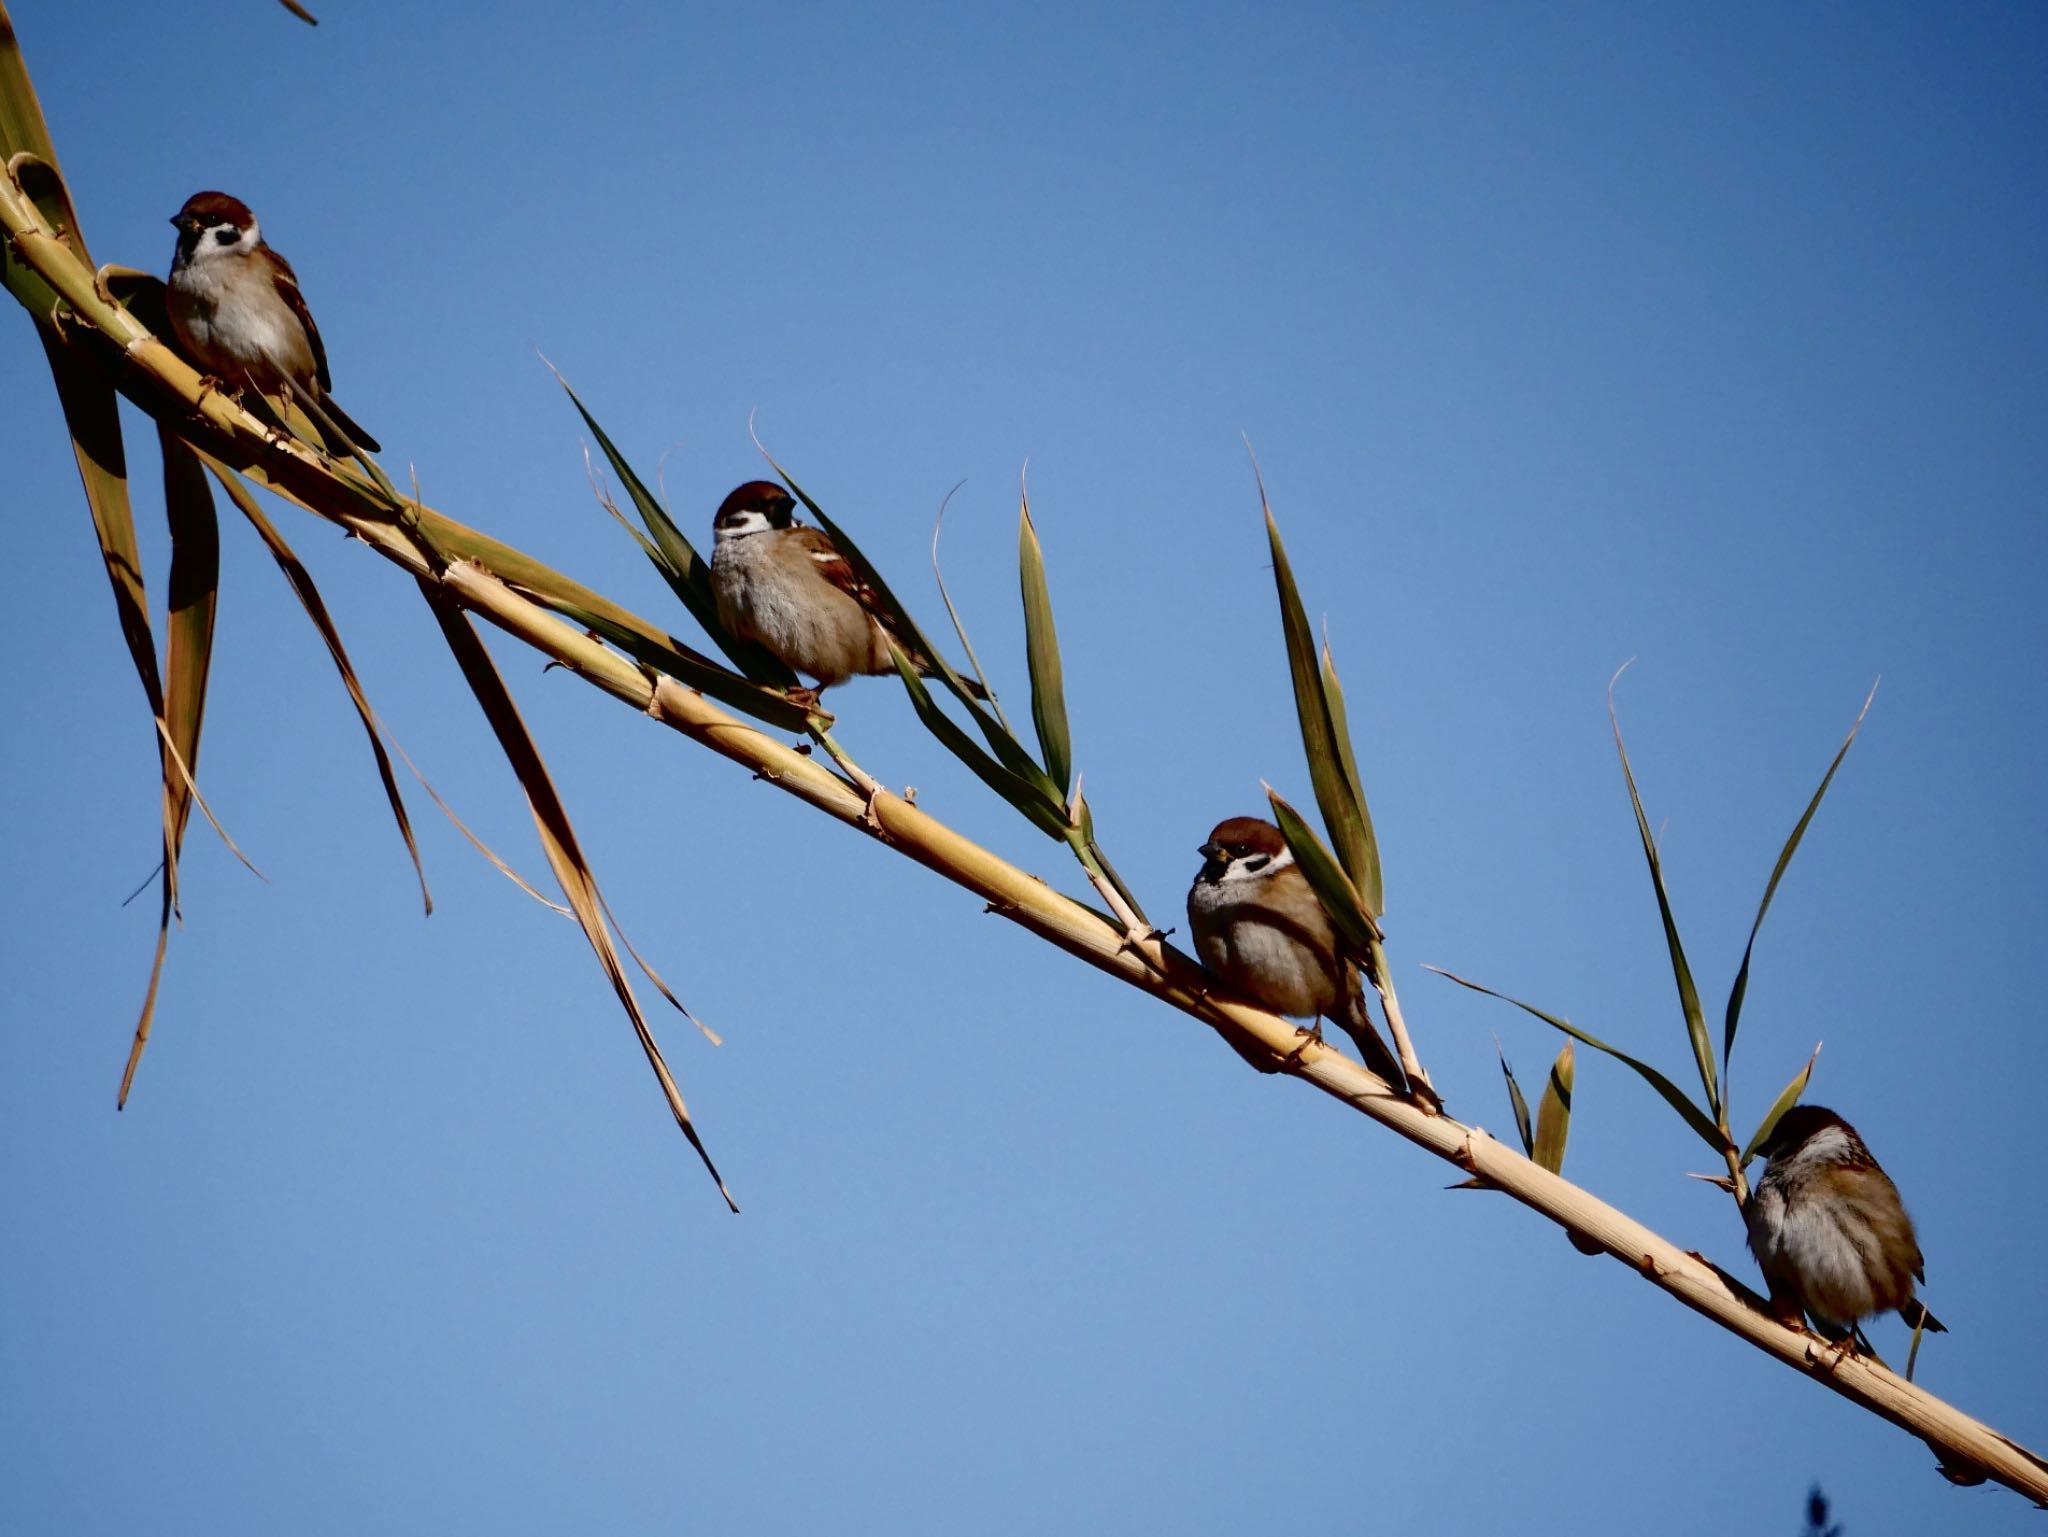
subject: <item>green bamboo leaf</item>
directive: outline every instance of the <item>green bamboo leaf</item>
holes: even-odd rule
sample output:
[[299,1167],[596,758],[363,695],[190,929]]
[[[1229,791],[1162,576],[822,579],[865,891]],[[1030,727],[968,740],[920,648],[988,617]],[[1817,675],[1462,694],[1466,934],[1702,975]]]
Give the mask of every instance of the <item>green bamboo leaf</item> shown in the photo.
[[1336,713],[1341,707],[1341,690],[1336,700],[1326,688],[1309,624],[1276,522],[1266,501],[1262,481],[1260,490],[1300,728],[1315,795],[1339,862],[1361,895],[1368,911],[1375,916],[1384,911],[1384,893],[1377,847],[1364,797],[1354,784],[1355,769],[1346,772],[1352,755]]
[[1755,1157],[1757,1149],[1765,1142],[1783,1114],[1797,1104],[1808,1084],[1821,1046],[1817,1044],[1804,1067],[1790,1080],[1774,1102],[1741,1152],[1739,1163],[1745,1165]]
[[1675,1109],[1685,1121],[1717,1154],[1725,1153],[1731,1145],[1725,1134],[1681,1091],[1666,1077],[1648,1064],[1607,1044],[1556,1015],[1435,966],[1424,967],[1465,988],[1506,1002],[1544,1021],[1576,1040],[1608,1055],[1632,1069]]
[[1875,682],[1859,713],[1805,809],[1780,852],[1756,915],[1728,1001],[1725,1016],[1722,1067],[1725,1074],[1746,993],[1757,936],[1777,889],[1813,818],[1856,737],[1874,700],[1876,686]]
[[1608,701],[1612,728],[1642,846],[1653,883],[1683,1014],[1710,1113],[1718,1121],[1725,1118],[1716,1075],[1714,1055],[1696,988],[1674,916],[1655,841],[1637,787],[1623,741],[1614,700],[1614,686],[1620,675],[1619,670],[1610,682]]
[[1269,786],[1264,786],[1277,823],[1302,872],[1322,902],[1351,956],[1364,958],[1379,935],[1378,926],[1349,877],[1299,812]]
[[647,528],[647,538],[633,531],[644,552],[719,650],[748,677],[780,689],[797,688],[799,681],[794,672],[759,645],[730,634],[719,619],[708,566],[558,370],[550,369],[593,435]]
[[1496,1035],[1496,1051],[1506,1083],[1519,1136],[1526,1155],[1533,1156],[1535,1144],[1529,1107],[1504,1053],[1504,1049]]
[[1572,1110],[1575,1076],[1574,1044],[1567,1039],[1552,1065],[1538,1110],[1536,1134],[1529,1156],[1540,1166],[1553,1173],[1560,1173],[1564,1158]]
[[[1334,666],[1326,625],[1320,655],[1319,671],[1333,726],[1340,764],[1346,781],[1363,817],[1369,863],[1370,882],[1366,889],[1378,891],[1382,884],[1379,851],[1353,749],[1344,694]],[[1384,907],[1383,901],[1376,916]]]
[[578,922],[631,1021],[637,1037],[679,1127],[697,1153],[732,1211],[739,1210],[696,1130],[682,1096],[639,1005],[603,914],[603,900],[560,797],[510,694],[482,642],[462,610],[452,603],[430,578],[417,583],[526,796],[542,846]]
[[1041,549],[1026,497],[1020,490],[1019,550],[1020,576],[1028,662],[1032,688],[1032,713],[1047,776],[1064,798],[1072,792],[1071,744],[1063,690],[1063,671]]
[[933,735],[992,789],[1050,837],[1066,842],[1072,829],[1064,812],[1047,801],[1042,786],[1019,776],[980,748],[966,732],[937,706],[918,671],[900,646],[891,641],[891,656],[921,721]]
[[[778,691],[747,680],[673,644],[657,642],[642,630],[620,623],[611,613],[587,608],[562,598],[548,597],[543,601],[555,612],[594,633],[639,662],[759,720],[793,731],[807,731],[814,720],[813,714]],[[830,724],[830,715],[814,717]]]
[[988,690],[988,705],[1006,732],[1011,731],[1009,723],[981,665],[965,627],[963,618],[953,601],[943,575],[939,557],[939,546],[943,523],[950,500],[964,484],[964,480],[956,483],[942,500],[934,525],[931,547],[931,562],[936,583],[944,605],[972,672],[983,689]]
[[550,363],[546,364],[584,422],[645,523],[663,572],[678,583],[678,594],[706,629],[717,630],[715,599],[710,584],[709,567],[661,505],[561,373]]

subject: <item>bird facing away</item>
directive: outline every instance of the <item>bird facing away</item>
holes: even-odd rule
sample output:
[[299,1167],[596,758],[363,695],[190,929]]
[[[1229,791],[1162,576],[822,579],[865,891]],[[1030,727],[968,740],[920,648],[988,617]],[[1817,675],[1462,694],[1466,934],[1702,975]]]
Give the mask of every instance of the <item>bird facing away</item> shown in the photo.
[[1187,907],[1197,955],[1231,993],[1279,1015],[1331,1019],[1351,1036],[1366,1067],[1405,1092],[1409,1080],[1370,1020],[1356,963],[1346,955],[1332,921],[1275,824],[1257,818],[1235,817],[1219,823],[1199,849],[1205,860],[1190,889]]
[[[720,622],[734,635],[755,642],[793,670],[812,678],[820,691],[854,676],[893,673],[891,638],[921,674],[934,670],[909,639],[893,633],[878,593],[855,570],[825,531],[796,522],[794,499],[782,486],[755,480],[739,486],[726,497],[714,517],[711,585]],[[985,692],[969,679],[969,690],[985,698]]]
[[1833,1111],[1814,1105],[1798,1105],[1785,1112],[1758,1151],[1768,1162],[1744,1212],[1750,1247],[1769,1284],[1773,1306],[1781,1320],[1797,1327],[1803,1311],[1830,1337],[1847,1336],[1861,1318],[1896,1309],[1909,1326],[1946,1331],[1914,1296],[1915,1282],[1924,1280],[1923,1262],[1913,1226],[1896,1189],[1853,1128]]
[[326,444],[333,451],[347,453],[351,445],[373,452],[381,447],[332,401],[330,372],[324,347],[290,264],[264,242],[256,217],[241,200],[214,190],[194,194],[171,220],[179,233],[167,290],[167,311],[177,345],[197,367],[231,389],[254,388],[259,394],[290,396],[286,381],[319,404],[349,442]]

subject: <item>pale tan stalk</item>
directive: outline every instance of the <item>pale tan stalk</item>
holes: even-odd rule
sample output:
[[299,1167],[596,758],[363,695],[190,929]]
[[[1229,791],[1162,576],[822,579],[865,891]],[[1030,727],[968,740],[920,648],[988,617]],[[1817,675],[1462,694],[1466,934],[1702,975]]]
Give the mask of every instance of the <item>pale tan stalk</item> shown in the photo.
[[[1411,1103],[1338,1049],[1303,1037],[1291,1021],[1208,994],[1209,974],[1172,946],[1150,938],[1142,955],[1119,927],[978,846],[897,795],[878,789],[869,794],[766,731],[735,718],[670,678],[654,675],[520,593],[518,573],[547,571],[538,562],[423,507],[402,523],[377,508],[364,483],[273,432],[221,394],[205,392],[195,372],[102,295],[71,251],[48,234],[9,177],[0,176],[0,222],[18,254],[74,306],[73,330],[95,327],[119,346],[115,382],[136,404],[308,510],[342,525],[409,572],[437,582],[446,595],[628,704],[858,831],[878,839],[982,899],[990,909],[1102,971],[1218,1029],[1237,1033],[1241,1051],[1266,1053],[1269,1061],[1584,1238],[1672,1296],[1773,1357],[1928,1442],[1953,1476],[1981,1473],[2038,1502],[2048,1503],[2048,1465],[1973,1418],[1864,1356],[1844,1355],[1810,1333],[1778,1323],[1749,1288],[1485,1133]],[[572,586],[548,571],[554,591]]]
[[1411,1080],[1419,1081],[1433,1091],[1435,1087],[1419,1061],[1412,1044],[1398,1000],[1381,941],[1374,937],[1370,945],[1370,978],[1381,1002],[1402,1068]]

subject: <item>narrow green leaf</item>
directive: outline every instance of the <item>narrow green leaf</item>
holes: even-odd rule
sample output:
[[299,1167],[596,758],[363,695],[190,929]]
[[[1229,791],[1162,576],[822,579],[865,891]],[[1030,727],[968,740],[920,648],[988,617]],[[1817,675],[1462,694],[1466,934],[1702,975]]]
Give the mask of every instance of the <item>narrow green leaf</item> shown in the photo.
[[1019,544],[1020,580],[1028,662],[1032,688],[1032,712],[1046,773],[1063,798],[1072,792],[1071,748],[1063,688],[1063,671],[1041,549],[1028,504],[1028,496],[1020,495]]
[[1619,680],[1619,671],[1609,686],[1608,701],[1613,732],[1642,846],[1653,883],[1685,1023],[1710,1113],[1717,1121],[1725,1118],[1719,1090],[1713,1052],[1694,980],[1676,924],[1653,833],[1643,807],[1623,741],[1614,700],[1614,682]]
[[1773,1103],[1742,1151],[1739,1163],[1745,1165],[1755,1157],[1757,1148],[1765,1142],[1783,1114],[1797,1104],[1808,1084],[1821,1046],[1817,1044],[1805,1065],[1787,1084]]
[[526,796],[544,850],[578,922],[619,998],[679,1127],[701,1159],[731,1210],[739,1210],[696,1130],[682,1096],[639,1005],[603,915],[603,902],[595,879],[542,758],[485,646],[460,608],[450,602],[430,578],[417,583]]
[[1529,1153],[1533,1162],[1553,1173],[1560,1173],[1564,1158],[1572,1110],[1575,1075],[1574,1046],[1568,1039],[1552,1064],[1538,1111],[1534,1144]]
[[548,365],[589,429],[647,528],[649,537],[640,541],[649,558],[718,649],[746,676],[779,689],[796,688],[798,676],[761,646],[728,633],[719,619],[708,565],[663,508],[563,376]]
[[1556,1015],[1435,966],[1425,966],[1461,986],[1508,1003],[1550,1024],[1574,1039],[1598,1050],[1631,1068],[1677,1111],[1689,1126],[1718,1154],[1725,1153],[1731,1143],[1710,1118],[1666,1077],[1645,1062],[1611,1046]]
[[1342,740],[1332,695],[1326,690],[1311,630],[1279,531],[1261,484],[1260,490],[1301,734],[1316,799],[1339,861],[1374,916],[1384,911],[1384,893],[1376,842],[1362,793],[1357,790],[1345,765],[1352,760],[1348,743]]
[[1726,1073],[1747,988],[1757,936],[1777,889],[1813,818],[1856,737],[1874,700],[1876,686],[1875,682],[1859,713],[1805,809],[1780,852],[1756,915],[1728,1001],[1725,1016],[1722,1067]]
[[[1343,690],[1334,667],[1326,626],[1319,661],[1319,672],[1333,727],[1341,767],[1353,798],[1359,806],[1364,826],[1370,880],[1365,889],[1378,892],[1382,885],[1380,856],[1375,833],[1367,805],[1348,727],[1348,717]],[[1385,909],[1383,901],[1375,911],[1376,916]]]
[[1265,787],[1277,823],[1301,870],[1324,905],[1348,951],[1355,958],[1364,958],[1379,935],[1377,923],[1367,910],[1359,893],[1342,867],[1297,810],[1269,786]]
[[947,507],[952,497],[965,484],[963,480],[950,489],[942,501],[934,524],[931,548],[931,562],[937,587],[971,670],[983,688],[989,690],[988,705],[1006,732],[1011,732],[1011,727],[980,663],[959,611],[951,598],[939,560],[939,543]]
[[1064,812],[1047,801],[1042,787],[1015,773],[981,749],[965,731],[939,708],[918,672],[902,648],[891,641],[891,656],[920,719],[940,742],[999,795],[1051,838],[1066,842],[1071,829]]
[[708,632],[717,633],[719,628],[707,564],[673,521],[561,373],[548,365],[584,422],[645,523],[665,573],[677,582],[677,593]]
[[1496,1035],[1496,1051],[1506,1083],[1519,1136],[1526,1155],[1533,1156],[1535,1143],[1530,1112],[1525,1098],[1505,1056],[1504,1049]]
[[549,608],[594,633],[635,660],[759,720],[793,731],[806,731],[814,719],[811,713],[773,688],[754,683],[674,644],[658,643],[641,630],[620,623],[609,613],[586,609],[565,599],[550,597],[545,600]]

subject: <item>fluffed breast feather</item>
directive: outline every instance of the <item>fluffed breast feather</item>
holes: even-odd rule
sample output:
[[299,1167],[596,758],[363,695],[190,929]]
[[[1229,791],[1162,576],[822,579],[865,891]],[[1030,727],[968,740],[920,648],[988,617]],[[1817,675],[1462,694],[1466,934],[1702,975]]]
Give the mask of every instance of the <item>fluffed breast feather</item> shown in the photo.
[[[887,638],[878,623],[842,586],[831,581],[810,543],[794,536],[818,531],[800,528],[719,542],[711,563],[712,587],[721,622],[735,634],[758,643],[796,671],[809,675],[824,689],[855,675],[893,671]],[[825,548],[843,564],[827,541]]]

